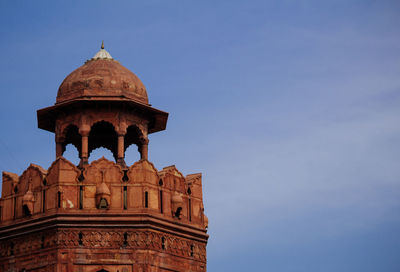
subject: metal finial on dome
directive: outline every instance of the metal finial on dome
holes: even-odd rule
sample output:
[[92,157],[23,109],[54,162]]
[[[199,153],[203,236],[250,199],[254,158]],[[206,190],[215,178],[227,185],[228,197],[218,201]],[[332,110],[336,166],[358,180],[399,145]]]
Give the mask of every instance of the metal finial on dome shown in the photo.
[[111,60],[113,59],[111,55],[104,49],[104,41],[102,41],[101,48],[92,59],[92,60],[95,59],[107,59]]

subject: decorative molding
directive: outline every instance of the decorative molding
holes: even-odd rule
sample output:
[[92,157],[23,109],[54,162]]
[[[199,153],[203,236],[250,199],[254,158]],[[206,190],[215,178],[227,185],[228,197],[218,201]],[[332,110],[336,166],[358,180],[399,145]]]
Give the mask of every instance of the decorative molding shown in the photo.
[[[192,258],[197,261],[206,263],[206,244],[169,234],[145,230],[141,231],[134,231],[121,229],[117,230],[88,230],[66,229],[59,229],[55,230],[37,233],[36,235],[27,235],[5,241],[0,244],[0,258],[27,254],[31,254],[36,251],[52,248],[67,249],[75,249],[79,248],[108,250],[125,248],[127,250],[152,250],[185,258]],[[164,250],[162,247],[162,240],[164,237]],[[191,246],[193,246],[193,255],[192,253]]]

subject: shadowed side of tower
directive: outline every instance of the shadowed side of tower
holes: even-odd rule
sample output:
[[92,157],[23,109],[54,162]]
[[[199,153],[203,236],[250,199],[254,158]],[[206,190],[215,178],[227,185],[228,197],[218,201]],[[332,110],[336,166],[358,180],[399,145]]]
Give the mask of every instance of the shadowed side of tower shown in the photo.
[[[56,159],[48,169],[32,164],[20,175],[3,171],[2,195],[0,201],[0,271],[80,271],[84,272],[115,271],[124,272],[143,271],[206,271],[206,252],[208,220],[204,213],[201,174],[182,175],[175,166],[169,166],[158,171],[148,159],[148,135],[166,128],[168,113],[151,107],[145,87],[138,77],[111,57],[102,44],[101,50],[92,58],[65,78],[59,88],[55,105],[37,111],[39,128],[55,133],[56,149]],[[108,148],[113,154],[115,162],[102,158],[89,164],[88,159],[91,152],[98,147]],[[125,164],[125,150],[132,144],[136,144],[142,159],[130,166]],[[79,151],[80,163],[76,166],[62,156],[68,144],[73,144]]]

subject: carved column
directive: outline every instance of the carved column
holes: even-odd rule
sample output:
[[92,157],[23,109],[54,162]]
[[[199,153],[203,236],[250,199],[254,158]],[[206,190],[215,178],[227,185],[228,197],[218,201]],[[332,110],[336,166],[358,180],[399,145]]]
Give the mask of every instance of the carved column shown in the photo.
[[64,138],[60,137],[56,137],[56,158],[57,158],[63,155],[64,149],[63,145],[65,140]]
[[143,138],[142,140],[141,138],[141,143],[138,148],[141,156],[141,160],[142,159],[148,160],[148,145],[149,141],[148,138]]
[[81,167],[88,164],[88,143],[89,131],[80,131],[81,137],[81,161],[79,165]]
[[124,141],[125,133],[120,133],[122,132],[118,133],[118,151],[117,149],[118,154],[117,163],[124,167],[126,166],[124,159]]

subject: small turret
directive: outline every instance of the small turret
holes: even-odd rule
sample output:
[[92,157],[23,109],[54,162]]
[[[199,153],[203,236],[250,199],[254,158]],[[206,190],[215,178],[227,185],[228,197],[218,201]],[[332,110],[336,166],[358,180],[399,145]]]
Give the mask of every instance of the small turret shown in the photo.
[[30,179],[27,192],[24,195],[22,199],[22,204],[23,210],[25,215],[28,216],[33,214],[35,198],[32,192],[32,183]]

